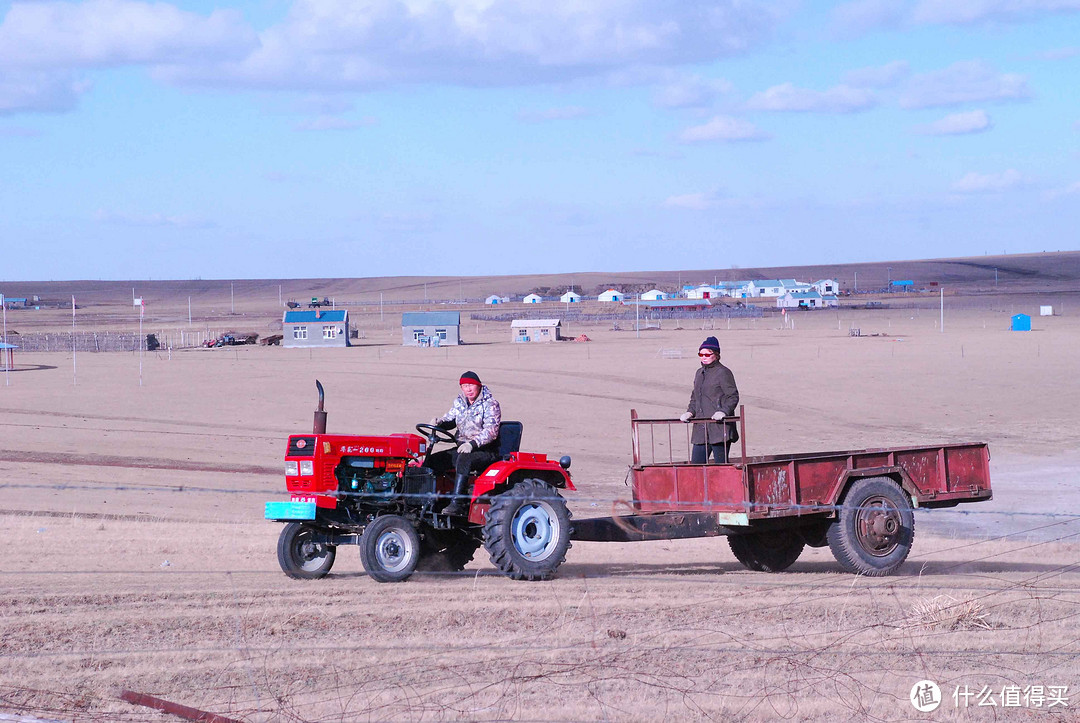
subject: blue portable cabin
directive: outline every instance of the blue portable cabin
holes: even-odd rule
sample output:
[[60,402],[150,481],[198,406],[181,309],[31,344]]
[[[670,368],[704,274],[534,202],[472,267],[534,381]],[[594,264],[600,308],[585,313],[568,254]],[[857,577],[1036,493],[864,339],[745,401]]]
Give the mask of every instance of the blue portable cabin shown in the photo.
[[1021,313],[1012,316],[1010,331],[1031,331],[1031,316]]

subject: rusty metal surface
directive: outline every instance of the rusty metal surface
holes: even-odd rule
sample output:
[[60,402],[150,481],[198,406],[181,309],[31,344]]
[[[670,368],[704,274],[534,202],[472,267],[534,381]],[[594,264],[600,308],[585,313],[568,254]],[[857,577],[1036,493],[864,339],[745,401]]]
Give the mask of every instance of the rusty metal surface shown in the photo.
[[[851,479],[870,476],[885,476],[897,479],[918,505],[935,506],[990,499],[989,449],[985,443],[975,443],[773,455],[737,459],[726,465],[695,465],[679,461],[650,464],[642,453],[640,426],[682,424],[677,420],[640,420],[634,412],[631,419],[634,464],[631,471],[635,509],[644,512],[681,511],[745,512],[754,519],[830,512]],[[744,445],[746,436],[745,412],[740,408],[739,420]],[[673,452],[669,448],[662,451],[669,459]]]

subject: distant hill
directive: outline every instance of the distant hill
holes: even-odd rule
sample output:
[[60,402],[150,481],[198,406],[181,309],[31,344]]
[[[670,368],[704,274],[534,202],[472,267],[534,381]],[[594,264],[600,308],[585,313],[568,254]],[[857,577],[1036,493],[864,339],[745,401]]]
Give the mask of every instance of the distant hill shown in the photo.
[[0,282],[0,292],[10,297],[40,297],[43,301],[69,304],[73,294],[79,306],[122,303],[133,296],[146,298],[148,303],[182,306],[188,298],[201,307],[211,303],[227,310],[235,304],[264,304],[292,300],[305,304],[313,297],[377,303],[381,300],[418,302],[484,298],[491,294],[517,297],[538,289],[563,290],[571,287],[583,294],[612,287],[634,290],[656,287],[673,290],[681,285],[752,279],[789,278],[810,281],[826,278],[836,279],[843,290],[869,290],[886,288],[890,280],[912,280],[916,288],[942,284],[952,290],[1014,292],[1080,292],[1080,251],[868,263],[669,271],[592,272],[474,277],[403,277],[234,280],[72,281]]

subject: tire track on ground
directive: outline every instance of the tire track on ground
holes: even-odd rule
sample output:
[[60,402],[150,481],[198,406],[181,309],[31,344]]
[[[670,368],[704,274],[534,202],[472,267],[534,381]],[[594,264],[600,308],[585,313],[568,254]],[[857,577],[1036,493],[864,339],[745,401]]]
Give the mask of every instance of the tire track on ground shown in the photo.
[[0,461],[36,464],[53,464],[69,466],[89,466],[168,470],[199,472],[216,472],[230,474],[279,474],[282,470],[277,466],[269,466],[246,464],[208,463],[151,458],[110,455],[52,453],[0,449]]

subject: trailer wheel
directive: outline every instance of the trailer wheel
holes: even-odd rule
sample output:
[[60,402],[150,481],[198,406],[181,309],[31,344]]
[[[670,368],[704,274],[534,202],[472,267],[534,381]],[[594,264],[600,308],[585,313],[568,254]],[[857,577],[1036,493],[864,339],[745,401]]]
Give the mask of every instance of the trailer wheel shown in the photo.
[[516,580],[544,580],[550,578],[565,559],[566,553],[570,546],[570,514],[563,499],[557,491],[541,480],[525,479],[491,500],[484,529],[484,545],[489,553],[491,561],[502,573]]
[[280,567],[287,576],[294,579],[318,579],[327,575],[334,563],[336,555],[336,546],[315,541],[316,530],[309,526],[298,522],[291,522],[286,524],[279,536],[277,554]]
[[424,536],[422,543],[422,554],[417,567],[418,572],[460,572],[472,560],[476,551],[480,546],[480,542],[474,537],[460,530],[436,531],[432,530]]
[[420,557],[421,547],[419,536],[413,524],[403,517],[396,515],[385,515],[377,518],[366,527],[360,539],[361,561],[365,570],[373,580],[380,582],[400,582],[406,580],[415,570]]
[[786,530],[733,535],[728,536],[729,545],[733,554],[747,569],[764,572],[779,572],[786,569],[798,559],[806,545],[798,532]]
[[904,562],[910,551],[914,534],[914,517],[909,496],[893,481],[885,476],[858,480],[852,484],[843,498],[838,518],[830,527],[827,533],[828,542],[835,558],[846,571],[869,576],[884,576],[892,574]]

